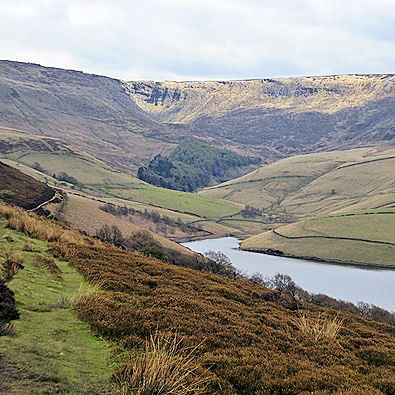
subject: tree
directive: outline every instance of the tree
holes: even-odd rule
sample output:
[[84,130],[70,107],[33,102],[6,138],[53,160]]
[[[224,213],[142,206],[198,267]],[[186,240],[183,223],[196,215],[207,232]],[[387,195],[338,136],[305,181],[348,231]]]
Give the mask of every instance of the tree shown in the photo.
[[100,229],[96,231],[96,236],[101,240],[108,243],[113,244],[117,246],[120,246],[124,244],[124,239],[121,230],[115,225],[109,226],[108,224],[104,224]]
[[39,162],[36,161],[33,166],[33,170],[34,169],[40,172],[45,173],[45,170],[44,169]]
[[240,274],[238,270],[233,266],[229,258],[224,254],[220,251],[213,251],[211,250],[204,253],[205,257],[209,259],[213,264],[209,270],[214,273],[226,276],[232,278],[236,278]]

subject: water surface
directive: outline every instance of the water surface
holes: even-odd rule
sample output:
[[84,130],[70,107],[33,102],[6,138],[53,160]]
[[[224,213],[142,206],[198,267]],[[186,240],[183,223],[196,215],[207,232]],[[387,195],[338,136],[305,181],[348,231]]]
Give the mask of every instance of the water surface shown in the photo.
[[258,273],[270,277],[277,273],[288,274],[300,286],[307,291],[314,293],[323,293],[335,298],[355,303],[361,301],[381,307],[391,311],[395,311],[395,269],[389,269],[367,268],[358,266],[330,264],[299,259],[280,257],[239,250],[239,240],[232,237],[203,240],[184,243],[182,244],[197,252],[203,253],[210,250],[220,251],[229,257],[235,267],[247,274]]

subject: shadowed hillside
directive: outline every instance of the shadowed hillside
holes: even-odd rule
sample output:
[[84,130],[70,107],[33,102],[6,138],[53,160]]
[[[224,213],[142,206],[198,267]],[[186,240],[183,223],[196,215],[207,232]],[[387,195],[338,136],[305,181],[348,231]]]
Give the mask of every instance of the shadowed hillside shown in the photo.
[[55,195],[55,190],[43,183],[1,162],[0,163],[0,199],[6,202],[28,209],[32,209],[49,200]]

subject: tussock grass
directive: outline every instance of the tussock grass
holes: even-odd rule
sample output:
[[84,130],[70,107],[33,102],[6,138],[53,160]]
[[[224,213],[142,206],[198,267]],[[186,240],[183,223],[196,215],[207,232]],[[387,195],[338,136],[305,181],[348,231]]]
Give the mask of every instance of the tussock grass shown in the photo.
[[12,235],[8,232],[4,234],[2,238],[4,240],[9,243],[13,243],[14,241],[14,237],[13,239]]
[[0,336],[10,336],[15,334],[15,328],[12,322],[4,323],[0,322]]
[[2,256],[4,260],[2,263],[2,277],[6,282],[10,281],[13,277],[19,270],[23,268],[23,260],[21,252],[13,250],[8,248],[3,251]]
[[24,233],[30,237],[45,241],[52,242],[70,243],[79,244],[84,243],[82,235],[78,232],[74,230],[68,229],[54,222],[42,218],[34,214],[26,212],[22,209],[8,205],[0,201],[0,217],[7,219],[7,224],[6,226],[17,231]]
[[33,261],[33,264],[44,267],[45,268],[51,272],[55,277],[60,278],[62,273],[60,269],[56,263],[53,257],[51,257],[43,255],[37,255]]
[[82,283],[79,288],[75,295],[71,297],[71,305],[76,306],[82,303],[82,302],[86,302],[93,298],[102,292],[103,292],[102,286],[99,284]]
[[296,322],[297,326],[303,333],[311,336],[317,341],[323,339],[335,340],[338,336],[343,324],[344,319],[338,316],[334,317],[330,317],[324,314],[320,314],[316,317],[309,317],[304,313]]
[[24,244],[23,245],[22,250],[28,252],[40,252],[40,248],[29,240],[26,240]]
[[187,348],[182,346],[183,338],[176,334],[168,335],[161,335],[155,333],[146,340],[145,347],[143,353],[130,362],[126,364],[113,375],[115,379],[120,385],[124,394],[148,395],[153,394],[204,394],[210,378],[201,373],[201,368],[193,361],[195,360],[194,353],[197,348]]

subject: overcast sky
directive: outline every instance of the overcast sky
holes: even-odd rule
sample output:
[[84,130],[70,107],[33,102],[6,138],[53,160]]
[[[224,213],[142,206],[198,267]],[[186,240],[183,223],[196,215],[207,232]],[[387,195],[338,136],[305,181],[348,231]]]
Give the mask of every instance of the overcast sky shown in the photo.
[[68,68],[130,80],[144,79],[167,80],[244,79],[249,78],[350,73],[395,73],[395,0],[102,0],[0,0],[0,59],[27,61],[49,66]]

